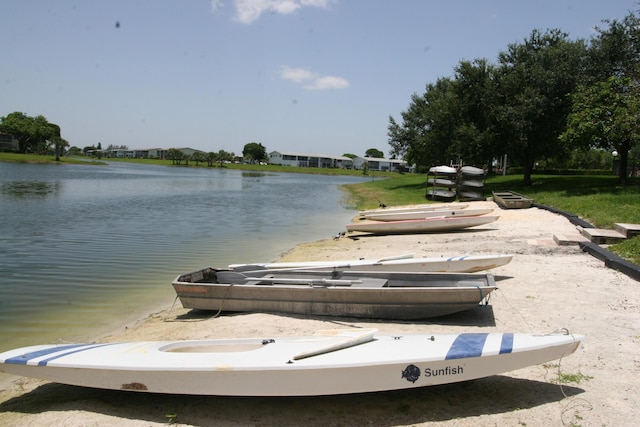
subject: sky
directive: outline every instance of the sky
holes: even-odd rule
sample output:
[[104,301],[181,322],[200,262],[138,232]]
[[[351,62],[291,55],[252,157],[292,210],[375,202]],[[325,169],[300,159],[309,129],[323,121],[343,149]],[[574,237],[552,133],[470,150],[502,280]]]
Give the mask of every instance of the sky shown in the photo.
[[510,44],[523,42],[534,30],[561,29],[573,40],[591,38],[603,20],[621,19],[640,8],[637,0],[181,0],[4,0],[0,4],[0,118],[16,110],[31,116],[41,115],[60,126],[62,135],[72,146],[126,146],[131,149],[188,147],[208,152],[223,150],[240,155],[246,143],[259,142],[270,151],[289,151],[337,156],[347,153],[362,155],[371,147],[389,155],[387,130],[390,116],[401,123],[401,113],[409,108],[412,94],[422,95],[427,85],[452,74],[460,61],[484,58],[493,63]]

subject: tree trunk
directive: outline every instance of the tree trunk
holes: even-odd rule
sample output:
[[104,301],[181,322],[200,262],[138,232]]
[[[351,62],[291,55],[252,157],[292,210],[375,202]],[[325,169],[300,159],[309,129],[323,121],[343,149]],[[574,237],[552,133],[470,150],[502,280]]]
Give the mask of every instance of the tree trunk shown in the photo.
[[623,185],[627,183],[628,156],[630,148],[630,140],[625,140],[621,142],[620,150],[619,179],[619,183]]
[[532,185],[532,181],[531,177],[533,169],[534,162],[532,161],[525,161],[524,164],[524,180],[523,184],[526,186],[530,186]]

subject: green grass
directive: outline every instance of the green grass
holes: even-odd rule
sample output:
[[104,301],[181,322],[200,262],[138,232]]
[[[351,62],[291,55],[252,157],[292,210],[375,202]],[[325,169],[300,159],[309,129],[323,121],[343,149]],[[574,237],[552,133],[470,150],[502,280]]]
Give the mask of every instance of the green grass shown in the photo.
[[0,152],[0,161],[4,162],[23,163],[39,163],[44,164],[49,163],[72,164],[106,164],[96,159],[67,157],[60,157],[60,161],[56,161],[54,155],[23,154],[6,152]]

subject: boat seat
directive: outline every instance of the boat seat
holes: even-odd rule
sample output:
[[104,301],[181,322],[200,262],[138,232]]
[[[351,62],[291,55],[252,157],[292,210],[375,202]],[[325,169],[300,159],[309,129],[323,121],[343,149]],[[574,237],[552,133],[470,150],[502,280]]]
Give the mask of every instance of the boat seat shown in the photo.
[[378,288],[387,287],[388,283],[388,279],[378,278],[363,278],[360,283],[353,283],[350,287],[371,288]]

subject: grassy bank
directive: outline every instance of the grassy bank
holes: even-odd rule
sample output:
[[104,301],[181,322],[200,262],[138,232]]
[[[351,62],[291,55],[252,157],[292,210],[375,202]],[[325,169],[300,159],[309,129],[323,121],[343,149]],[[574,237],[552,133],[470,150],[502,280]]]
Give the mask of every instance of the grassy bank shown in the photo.
[[88,158],[62,157],[57,161],[53,155],[23,154],[6,152],[0,152],[0,162],[25,163],[54,164],[106,164],[99,160]]

